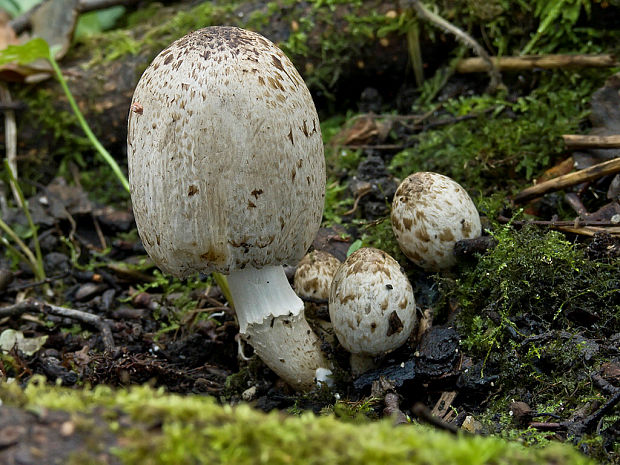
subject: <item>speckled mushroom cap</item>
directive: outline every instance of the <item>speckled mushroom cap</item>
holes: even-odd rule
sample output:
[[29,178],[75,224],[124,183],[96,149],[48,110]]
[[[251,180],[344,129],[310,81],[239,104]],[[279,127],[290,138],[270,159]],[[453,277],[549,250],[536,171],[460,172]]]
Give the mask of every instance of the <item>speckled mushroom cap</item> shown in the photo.
[[401,183],[396,192],[392,203],[391,220],[393,232],[402,251],[413,262],[426,270],[437,271],[448,268],[457,262],[453,252],[455,243],[460,240],[478,237],[481,233],[481,225],[479,215],[469,195],[459,184],[447,176],[430,172],[418,172],[409,176]]
[[328,300],[329,296],[331,284],[333,277],[341,263],[336,257],[327,252],[319,250],[314,250],[304,256],[297,266],[294,277],[294,289],[297,295],[303,298],[318,299]]
[[135,90],[128,122],[128,147],[129,175],[134,213],[140,236],[148,253],[162,270],[183,277],[197,271],[227,273],[237,268],[297,263],[307,251],[320,225],[324,200],[325,166],[319,120],[310,94],[300,75],[280,49],[259,34],[233,27],[209,27],[191,33],[176,41],[157,56],[143,74]]
[[398,348],[406,341],[417,322],[415,299],[411,285],[398,264],[389,254],[374,248],[361,248],[349,256],[337,271],[332,282],[329,303],[329,314],[336,336],[343,347],[352,354],[371,356],[377,356]]

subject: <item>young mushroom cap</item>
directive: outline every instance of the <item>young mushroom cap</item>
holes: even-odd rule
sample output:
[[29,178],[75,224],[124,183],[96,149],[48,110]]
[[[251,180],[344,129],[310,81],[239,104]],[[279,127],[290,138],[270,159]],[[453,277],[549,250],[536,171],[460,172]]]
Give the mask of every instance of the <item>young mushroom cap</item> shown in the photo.
[[460,240],[479,237],[481,233],[480,217],[471,198],[461,186],[449,177],[431,172],[418,172],[409,176],[400,184],[393,199],[391,215],[392,228],[397,241],[404,254],[416,264],[426,270],[437,271],[451,267],[457,262],[453,252],[455,243]]
[[314,250],[304,256],[297,266],[294,277],[294,289],[298,296],[308,299],[327,300],[329,296],[331,284],[333,277],[341,263],[336,257],[327,252],[319,250]]
[[405,342],[416,325],[417,320],[415,299],[411,285],[397,262],[389,254],[374,248],[361,248],[349,256],[338,269],[332,282],[329,303],[330,319],[339,342],[346,350],[353,354],[373,357],[385,354],[399,347]]
[[129,176],[134,212],[139,234],[149,255],[161,269],[175,276],[184,277],[194,273],[216,271],[227,274],[242,334],[266,363],[295,388],[312,387],[315,368],[325,365],[318,341],[303,318],[303,304],[290,287],[281,265],[298,263],[309,247],[321,223],[325,188],[325,164],[318,115],[305,83],[288,58],[272,43],[259,34],[233,27],[208,27],[186,35],[161,52],[144,72],[135,90],[131,107],[128,124],[128,148]]

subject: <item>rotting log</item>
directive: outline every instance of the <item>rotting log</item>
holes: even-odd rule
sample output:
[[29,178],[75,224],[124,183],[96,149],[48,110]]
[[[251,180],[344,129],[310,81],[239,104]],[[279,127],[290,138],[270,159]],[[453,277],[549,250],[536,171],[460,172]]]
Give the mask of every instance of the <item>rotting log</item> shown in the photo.
[[[382,37],[352,31],[351,17],[358,21],[366,13],[375,28],[398,20],[399,11],[397,2],[382,2],[378,0],[365,0],[361,5],[339,4],[334,9],[299,3],[284,7],[277,13],[269,12],[268,5],[251,2],[238,2],[232,6],[208,2],[192,7],[184,3],[170,7],[161,7],[153,18],[121,31],[110,31],[74,47],[62,61],[61,66],[70,89],[96,135],[121,164],[125,158],[126,121],[132,94],[140,75],[156,54],[175,39],[194,29],[212,24],[229,24],[256,30],[278,44],[287,53],[308,83],[319,106],[329,93],[337,94],[340,90],[359,94],[365,85],[372,85],[379,79],[390,79],[402,83],[408,64],[406,39],[402,32],[394,31]],[[56,172],[58,160],[48,160],[61,144],[64,153],[74,150],[58,132],[67,131],[81,137],[81,130],[75,125],[64,123],[71,120],[69,106],[59,85],[53,79],[34,85],[12,84],[11,92],[29,107],[18,113],[18,159],[22,164],[35,163],[46,165],[50,176]],[[47,122],[56,111],[59,117],[53,116],[53,129]],[[397,89],[399,85],[389,85],[389,89]],[[295,43],[297,39],[305,38],[303,43]]]

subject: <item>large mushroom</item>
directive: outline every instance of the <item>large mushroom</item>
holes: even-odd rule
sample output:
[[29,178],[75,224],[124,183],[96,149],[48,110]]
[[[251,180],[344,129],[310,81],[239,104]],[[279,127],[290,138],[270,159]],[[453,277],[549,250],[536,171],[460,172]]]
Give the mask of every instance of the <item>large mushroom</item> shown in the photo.
[[128,153],[131,194],[138,231],[148,254],[161,269],[175,276],[184,277],[194,273],[216,271],[227,275],[241,334],[265,363],[295,389],[308,389],[314,385],[315,370],[328,367],[320,348],[320,342],[305,320],[303,303],[290,287],[281,265],[298,263],[309,247],[321,223],[325,188],[325,164],[318,116],[310,94],[303,80],[290,61],[273,43],[256,33],[233,27],[208,27],[186,35],[161,52],[144,72],[135,90],[128,122]]

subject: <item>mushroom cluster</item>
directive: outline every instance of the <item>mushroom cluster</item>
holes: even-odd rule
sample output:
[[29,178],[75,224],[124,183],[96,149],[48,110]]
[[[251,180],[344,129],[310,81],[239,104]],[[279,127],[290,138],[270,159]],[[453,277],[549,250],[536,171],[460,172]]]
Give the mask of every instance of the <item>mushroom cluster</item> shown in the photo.
[[265,363],[293,387],[304,390],[313,386],[315,370],[329,367],[320,349],[320,342],[305,320],[303,303],[290,286],[281,265],[297,263],[307,251],[320,225],[325,195],[325,165],[319,119],[310,94],[301,76],[281,50],[259,34],[233,27],[208,27],[186,35],[161,52],[144,72],[134,92],[130,113],[128,124],[128,160],[132,202],[138,231],[148,254],[161,269],[175,276],[184,277],[194,273],[216,271],[227,274],[241,333]]
[[464,189],[451,178],[437,173],[427,172],[418,172],[409,176],[400,184],[393,199],[391,217],[392,229],[400,248],[406,256],[416,264],[426,270],[437,271],[449,268],[457,262],[453,252],[455,243],[460,240],[475,238],[481,235],[481,224],[479,215],[472,200]]

